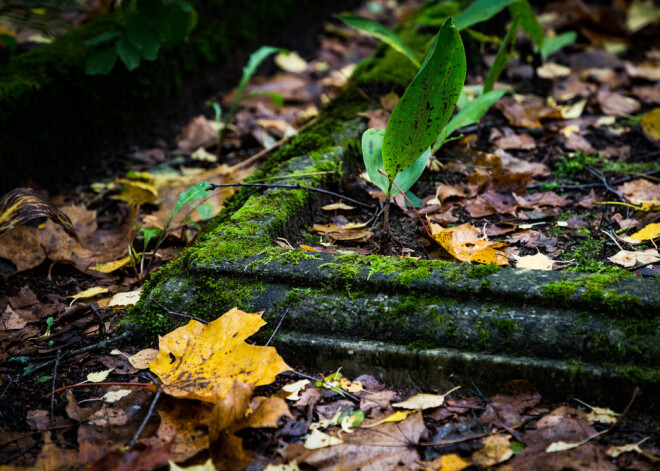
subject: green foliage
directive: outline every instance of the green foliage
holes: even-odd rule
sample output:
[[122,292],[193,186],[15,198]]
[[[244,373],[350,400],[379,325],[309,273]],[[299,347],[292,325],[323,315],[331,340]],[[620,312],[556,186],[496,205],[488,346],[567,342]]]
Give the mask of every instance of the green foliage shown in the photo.
[[467,28],[481,22],[489,20],[506,7],[519,1],[520,0],[476,0],[461,12],[455,19],[455,26],[460,30]]
[[[382,144],[385,131],[373,129],[369,129],[362,135],[362,146],[363,158],[367,172],[372,183],[387,192],[390,185],[389,180],[385,175],[379,173],[378,170],[384,168],[382,153]],[[419,178],[423,172],[430,157],[431,150],[430,146],[417,160],[396,175],[394,182],[404,193],[411,188]],[[395,195],[401,192],[395,185],[390,191],[390,195]]]
[[393,111],[383,137],[382,155],[385,170],[391,183],[397,174],[418,160],[435,140],[450,118],[464,83],[466,72],[466,60],[463,45],[458,31],[449,18],[441,28],[417,74],[406,90]]
[[88,75],[106,75],[113,69],[118,57],[130,72],[140,65],[142,59],[152,61],[156,59],[162,45],[172,45],[181,42],[192,30],[196,26],[197,17],[196,12],[187,0],[135,0],[122,2],[122,30],[107,31],[84,42],[87,47],[102,45],[89,56],[85,65],[85,70]]
[[509,60],[513,54],[520,20],[518,16],[516,16],[509,27],[502,43],[499,48],[494,61],[485,80],[483,89],[484,93],[491,91],[496,81],[504,70]]
[[408,58],[417,68],[421,66],[414,54],[398,35],[389,29],[377,22],[354,14],[344,13],[345,14],[335,15],[335,17],[352,27],[357,29],[364,33],[375,37],[387,44],[395,50]]
[[433,153],[437,152],[448,137],[459,128],[473,124],[478,123],[496,101],[504,95],[509,90],[500,90],[496,91],[491,91],[484,93],[468,103],[452,118],[436,140],[433,145]]
[[6,46],[6,47],[10,52],[14,52],[16,50],[17,46],[16,40],[15,40],[13,36],[6,34],[0,34],[0,44]]
[[573,31],[569,31],[555,36],[549,36],[545,37],[542,47],[540,49],[541,54],[543,58],[546,58],[555,52],[563,48],[576,42],[577,38],[577,33]]

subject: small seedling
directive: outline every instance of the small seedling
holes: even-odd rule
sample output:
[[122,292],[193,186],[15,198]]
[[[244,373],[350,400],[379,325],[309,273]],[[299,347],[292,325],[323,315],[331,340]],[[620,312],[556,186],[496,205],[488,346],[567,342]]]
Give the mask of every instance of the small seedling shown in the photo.
[[[363,158],[371,181],[382,189],[386,195],[384,230],[387,244],[389,236],[389,211],[390,197],[400,191],[404,192],[411,188],[423,171],[431,153],[431,146],[447,124],[456,104],[465,80],[466,70],[466,60],[463,45],[458,31],[449,18],[434,39],[430,50],[416,75],[393,110],[385,131],[370,129],[363,134],[362,142]],[[387,177],[378,173],[383,169]]]
[[215,114],[215,121],[219,124],[217,152],[219,158],[222,144],[227,127],[231,121],[240,102],[246,97],[265,94],[271,97],[278,106],[283,106],[283,99],[279,94],[272,92],[255,92],[245,95],[244,91],[249,81],[263,61],[273,54],[278,53],[289,54],[288,50],[267,46],[262,46],[250,56],[247,64],[243,69],[243,74],[235,93],[234,98],[228,110],[224,115],[224,119],[222,119],[222,110],[219,104],[212,102],[206,104],[213,106]]
[[[156,241],[147,269],[147,274],[149,272],[156,253],[166,234],[169,226],[176,213],[185,205],[203,198],[207,197],[210,192],[208,188],[210,184],[206,181],[202,181],[180,194],[174,209],[170,215],[165,225],[162,230],[155,229],[158,233],[158,238]],[[150,232],[150,239],[156,235],[154,233]],[[145,251],[148,241],[145,237]]]

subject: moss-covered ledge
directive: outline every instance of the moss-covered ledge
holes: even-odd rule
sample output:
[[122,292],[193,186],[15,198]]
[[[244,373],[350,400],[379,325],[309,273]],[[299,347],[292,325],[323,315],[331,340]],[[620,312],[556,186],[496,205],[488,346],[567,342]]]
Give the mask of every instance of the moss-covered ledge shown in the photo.
[[[198,24],[188,40],[177,46],[162,48],[156,61],[143,61],[138,68],[129,73],[120,61],[108,76],[86,76],[84,70],[86,59],[94,49],[85,46],[84,41],[116,28],[116,17],[111,15],[67,33],[50,44],[13,58],[7,66],[0,66],[0,144],[0,193],[31,180],[42,186],[51,188],[78,181],[80,175],[92,168],[104,157],[120,150],[149,133],[149,139],[170,138],[172,121],[182,126],[194,113],[199,113],[199,103],[223,86],[228,88],[236,84],[247,56],[262,44],[293,48],[302,52],[311,52],[315,38],[329,14],[351,6],[355,1],[270,0],[210,0],[193,2],[198,12]],[[162,124],[169,124],[160,135],[152,135]]]

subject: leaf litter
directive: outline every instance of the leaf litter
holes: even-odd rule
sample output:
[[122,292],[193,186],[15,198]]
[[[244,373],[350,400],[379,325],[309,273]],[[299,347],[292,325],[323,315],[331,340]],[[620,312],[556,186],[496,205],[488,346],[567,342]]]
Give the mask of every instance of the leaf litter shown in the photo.
[[[155,362],[157,349],[141,354],[132,345],[125,345],[131,359],[83,352],[74,364],[61,363],[58,384],[78,385],[91,373],[111,370],[99,382],[56,393],[53,420],[48,416],[50,384],[46,370],[26,388],[6,359],[40,355],[51,359],[59,348],[81,340],[105,339],[132,298],[115,297],[140,288],[139,260],[149,249],[148,230],[162,228],[182,192],[197,181],[239,181],[254,170],[236,168],[246,149],[263,147],[292,133],[342,86],[351,67],[341,55],[367,56],[376,42],[342,29],[342,35],[327,35],[319,59],[279,61],[283,73],[255,80],[248,91],[257,92],[240,108],[223,144],[223,152],[234,156],[220,165],[210,152],[217,141],[217,122],[200,115],[181,131],[176,148],[136,149],[127,157],[131,170],[76,194],[33,198],[32,216],[18,218],[15,211],[0,211],[0,222],[13,228],[0,236],[2,271],[11,275],[13,287],[0,289],[0,398],[4,400],[0,455],[17,469],[108,468],[156,469],[169,463],[212,469],[239,469],[241,464],[307,466],[325,469],[386,469],[401,465],[422,469],[463,469],[469,466],[505,469],[561,468],[584,462],[584,469],[651,469],[658,458],[657,435],[647,441],[634,415],[578,404],[548,407],[530,383],[514,381],[490,398],[462,391],[444,395],[431,391],[435,407],[396,411],[396,406],[423,391],[385,386],[366,374],[354,381],[343,377],[330,387],[301,382],[295,373],[274,375],[285,367],[282,362],[261,381],[275,383],[257,388],[234,380],[237,375],[219,368],[195,368],[194,384],[213,384],[220,376],[222,387],[192,388],[167,369],[167,359],[184,360],[186,348],[161,355],[165,393],[133,451],[119,451],[134,435],[157,390],[148,378],[135,373]],[[657,218],[660,195],[653,155],[657,155],[657,59],[652,48],[639,48],[639,54],[587,51],[590,45],[603,48],[621,31],[643,31],[650,2],[632,1],[624,26],[612,32],[627,16],[612,19],[601,7],[578,8],[566,1],[547,11],[546,31],[579,30],[587,41],[556,53],[537,75],[547,81],[541,89],[523,85],[500,100],[478,128],[460,130],[463,136],[445,144],[428,166],[436,171],[431,181],[413,188],[415,207],[445,235],[446,246],[418,236],[401,240],[400,254],[427,257],[442,245],[441,257],[551,269],[573,266],[584,241],[597,240],[593,256],[634,270],[640,276],[657,276]],[[350,210],[337,202],[317,224],[326,242],[308,241],[310,250],[373,252],[355,244],[371,244],[373,232],[361,210]],[[219,212],[229,190],[178,213],[157,256],[157,266],[173,256],[174,249],[192,241],[204,222]],[[388,90],[374,99],[383,106],[367,113],[376,128],[384,125],[399,96]],[[93,305],[82,299],[71,307],[66,297],[95,288],[107,289],[107,298]],[[417,224],[410,204],[400,199],[400,223],[408,231]],[[631,421],[637,429],[597,435],[614,420]],[[509,87],[525,64],[511,62],[499,87]],[[310,450],[303,445],[314,432],[327,434],[326,446]],[[629,50],[648,40],[643,34],[633,34],[618,42]],[[285,99],[282,107],[262,92],[274,92]],[[51,280],[48,289],[33,281],[34,275]],[[363,182],[355,196],[369,198]],[[547,453],[549,447],[567,445],[564,451]],[[116,298],[115,311],[102,307]],[[209,326],[195,326],[190,332],[201,332]],[[613,33],[604,39],[599,30]],[[361,15],[375,16],[364,8]],[[315,426],[323,421],[324,433]]]

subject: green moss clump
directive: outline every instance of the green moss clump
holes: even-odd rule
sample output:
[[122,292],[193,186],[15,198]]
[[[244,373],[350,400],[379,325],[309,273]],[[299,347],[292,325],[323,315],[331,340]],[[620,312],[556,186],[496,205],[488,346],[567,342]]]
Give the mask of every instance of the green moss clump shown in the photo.
[[480,279],[493,274],[497,273],[501,270],[500,266],[492,264],[484,265],[486,264],[481,264],[477,265],[470,265],[467,269],[465,273],[468,278],[475,279]]
[[290,249],[283,247],[271,247],[258,253],[257,256],[263,257],[262,258],[251,263],[250,267],[254,268],[260,265],[271,263],[278,260],[282,265],[286,264],[296,265],[303,260],[320,260],[321,258],[313,253],[302,249]]
[[541,287],[542,296],[551,300],[555,300],[556,299],[564,301],[571,299],[580,286],[577,282],[562,281],[560,282],[552,282]]
[[406,349],[417,352],[424,350],[429,350],[435,348],[435,345],[431,342],[422,339],[418,339],[406,345]]

